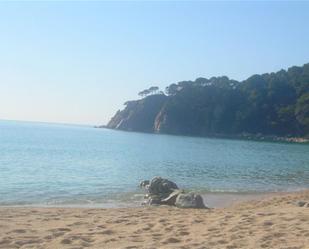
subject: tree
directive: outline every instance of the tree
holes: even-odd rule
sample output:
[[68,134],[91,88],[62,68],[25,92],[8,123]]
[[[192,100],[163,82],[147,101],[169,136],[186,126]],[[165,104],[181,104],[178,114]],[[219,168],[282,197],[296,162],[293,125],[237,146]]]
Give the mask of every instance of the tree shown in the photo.
[[153,86],[148,89],[146,89],[138,93],[138,95],[142,97],[142,98],[145,97],[150,94],[157,94],[159,89],[159,87],[155,86]]
[[178,89],[178,85],[177,85],[174,83],[172,84],[165,89],[167,95],[175,95],[177,93]]
[[144,91],[140,91],[138,94],[139,96],[144,97],[145,95],[145,91],[143,90]]
[[159,89],[159,87],[155,86],[150,87],[148,90],[151,94],[152,94],[156,93]]
[[144,97],[150,94],[150,91],[147,89],[144,90],[138,93],[139,96]]
[[305,131],[305,133],[309,134],[309,93],[305,93],[307,94],[304,94],[299,98],[297,102],[295,111],[296,117],[300,124],[304,127]]

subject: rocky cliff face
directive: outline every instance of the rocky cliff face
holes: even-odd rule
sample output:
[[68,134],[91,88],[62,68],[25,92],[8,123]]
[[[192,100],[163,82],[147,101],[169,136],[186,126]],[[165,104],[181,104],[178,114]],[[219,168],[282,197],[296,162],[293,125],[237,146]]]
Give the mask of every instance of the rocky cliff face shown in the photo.
[[152,95],[140,100],[133,101],[129,101],[125,103],[126,106],[124,110],[117,112],[107,125],[108,128],[123,130],[130,131],[153,132],[157,131],[156,124],[159,126],[156,121],[158,114],[164,105],[168,97],[162,94],[158,95]]
[[127,102],[124,110],[118,111],[108,124],[108,128],[133,131],[202,136],[242,136],[242,134],[251,134],[256,138],[267,136],[294,137],[309,137],[309,63],[301,67],[292,67],[286,71],[282,70],[276,73],[250,76],[247,80],[240,82],[232,80],[225,76],[220,77],[204,78],[199,78],[194,81],[185,81],[170,85],[166,90],[167,96],[163,94],[151,95],[139,100]]

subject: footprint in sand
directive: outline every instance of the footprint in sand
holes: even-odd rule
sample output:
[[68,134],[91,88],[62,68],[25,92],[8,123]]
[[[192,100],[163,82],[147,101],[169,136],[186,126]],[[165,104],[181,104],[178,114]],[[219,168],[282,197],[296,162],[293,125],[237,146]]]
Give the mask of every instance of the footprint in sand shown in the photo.
[[272,226],[273,224],[273,222],[269,220],[265,221],[264,221],[263,225],[266,226]]
[[229,249],[237,249],[238,246],[234,244],[230,245],[227,245],[226,248]]
[[219,244],[225,244],[229,243],[225,240],[222,239],[217,241]]
[[144,242],[144,240],[140,238],[134,238],[130,240],[133,242]]
[[154,233],[150,236],[152,236],[152,240],[156,241],[161,239],[162,235],[163,234],[158,233]]
[[172,231],[174,227],[175,226],[171,225],[167,227],[164,229],[164,230],[168,232]]
[[55,238],[63,236],[65,233],[63,232],[53,232],[52,236],[54,237],[52,238]]
[[115,220],[114,223],[122,223],[130,221],[127,219],[117,219],[119,220]]
[[114,242],[118,240],[114,238],[110,238],[112,239],[104,240],[105,243],[111,242]]
[[48,235],[44,237],[44,239],[49,240],[53,239],[54,237],[52,235]]
[[58,228],[53,230],[57,231],[68,232],[72,230],[68,228]]
[[179,231],[177,234],[181,236],[185,236],[191,234],[189,232],[185,231]]
[[88,237],[84,237],[86,236],[80,238],[80,239],[88,243],[94,242],[94,240],[92,238]]
[[84,222],[78,221],[80,222],[75,222],[71,224],[66,225],[72,227],[70,226],[75,226],[84,225],[88,223]]
[[106,230],[99,233],[101,234],[110,235],[114,234],[114,231],[109,229]]
[[42,240],[38,239],[31,239],[29,240],[24,240],[16,241],[14,244],[20,247],[21,247],[28,244],[39,244],[43,242]]
[[97,228],[105,229],[107,227],[104,225],[98,225]]
[[61,242],[61,244],[70,244],[73,242],[69,239],[63,239]]
[[144,227],[140,230],[147,231],[151,230],[151,227],[147,226],[148,227]]
[[92,244],[86,242],[82,242],[81,245],[84,247],[92,247]]
[[171,237],[167,239],[162,242],[164,244],[174,243],[178,243],[181,241],[179,239],[172,237]]
[[22,229],[16,229],[9,232],[10,233],[26,233],[26,230]]
[[7,245],[11,243],[12,241],[9,239],[3,239],[1,240],[0,241],[0,246]]
[[202,223],[204,221],[202,220],[196,219],[192,221],[192,224],[197,223]]

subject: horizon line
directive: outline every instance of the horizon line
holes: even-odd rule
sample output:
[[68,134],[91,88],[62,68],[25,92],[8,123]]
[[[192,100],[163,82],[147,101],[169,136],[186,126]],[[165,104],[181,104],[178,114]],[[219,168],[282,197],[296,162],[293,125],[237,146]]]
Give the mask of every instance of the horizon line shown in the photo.
[[0,118],[0,122],[4,121],[7,122],[17,122],[34,123],[48,124],[53,125],[68,125],[81,126],[85,126],[89,127],[89,126],[93,127],[97,126],[93,124],[73,123],[70,123],[58,121],[46,121],[30,120],[12,119],[10,119]]

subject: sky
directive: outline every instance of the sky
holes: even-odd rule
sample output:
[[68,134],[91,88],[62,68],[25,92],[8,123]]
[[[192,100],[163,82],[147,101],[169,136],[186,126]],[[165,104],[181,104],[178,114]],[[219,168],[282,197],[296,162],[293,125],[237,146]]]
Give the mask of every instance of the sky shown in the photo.
[[123,108],[124,101],[138,98],[138,92],[151,86],[159,86],[163,91],[169,84],[184,80],[193,80],[199,77],[226,76],[238,80],[244,80],[253,74],[277,71],[295,65],[301,66],[309,61],[309,2],[283,1],[229,2],[174,1],[94,2],[71,1],[39,2],[0,2],[0,119],[69,123],[98,125],[107,123],[116,111]]

